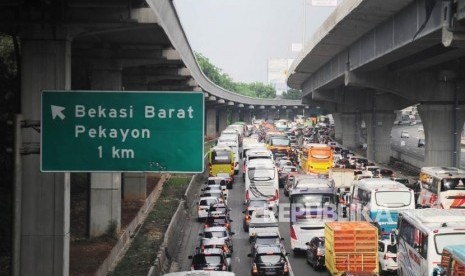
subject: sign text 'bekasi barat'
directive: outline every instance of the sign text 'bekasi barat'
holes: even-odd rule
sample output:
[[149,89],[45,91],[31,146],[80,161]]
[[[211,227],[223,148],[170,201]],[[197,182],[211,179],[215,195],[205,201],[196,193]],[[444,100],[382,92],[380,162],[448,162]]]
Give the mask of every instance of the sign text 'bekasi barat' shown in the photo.
[[42,171],[160,171],[183,172],[203,172],[203,138],[204,98],[203,93],[191,92],[113,92],[56,91],[44,91],[42,95],[42,118],[41,167]]

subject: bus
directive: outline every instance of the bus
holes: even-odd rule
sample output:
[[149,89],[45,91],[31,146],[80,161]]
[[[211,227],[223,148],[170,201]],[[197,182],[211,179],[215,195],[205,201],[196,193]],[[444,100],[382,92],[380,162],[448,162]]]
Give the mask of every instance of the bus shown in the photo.
[[385,178],[365,178],[356,182],[351,187],[351,195],[349,209],[349,217],[350,221],[367,221],[375,224],[380,230],[380,236],[387,236],[397,227],[398,213],[404,210],[415,209],[415,198],[414,191],[402,184]]
[[452,167],[422,167],[420,174],[420,192],[417,203],[420,207],[448,209],[453,208],[465,208],[465,170]]
[[325,222],[332,221],[337,221],[337,202],[335,192],[333,188],[295,188],[289,193],[290,211],[290,227],[291,247],[294,252],[305,251],[307,247],[306,243],[310,241],[314,237],[320,237],[324,236]]
[[234,152],[229,146],[215,146],[210,150],[208,154],[209,172],[209,176],[219,176],[223,174],[228,174],[234,180],[235,167]]
[[465,243],[460,245],[453,245],[444,247],[442,254],[441,263],[433,272],[432,276],[465,276]]
[[398,244],[397,252],[398,272],[399,276],[433,275],[433,271],[441,261],[443,250],[446,246],[465,244],[465,210],[457,209],[418,209],[403,211],[399,214],[397,238]]
[[301,169],[305,173],[325,174],[329,174],[329,171],[333,165],[333,151],[331,147],[325,144],[309,143],[304,146],[301,153],[300,160]]

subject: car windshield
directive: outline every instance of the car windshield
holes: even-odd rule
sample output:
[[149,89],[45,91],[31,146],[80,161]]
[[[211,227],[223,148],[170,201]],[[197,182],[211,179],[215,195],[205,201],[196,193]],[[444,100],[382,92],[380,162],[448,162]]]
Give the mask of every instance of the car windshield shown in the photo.
[[217,202],[217,199],[213,199],[214,198],[210,199],[205,199],[200,201],[199,205],[204,206],[208,206],[212,204]]
[[231,162],[231,152],[229,151],[213,151],[212,154],[212,161],[211,159],[212,164],[230,164]]
[[397,247],[398,246],[394,245],[389,244],[388,246],[387,244],[387,250],[385,251],[393,253],[397,253]]
[[220,265],[221,263],[221,257],[217,255],[211,255],[197,254],[199,255],[195,255],[193,259],[193,263],[198,264],[205,264],[216,265]]
[[225,231],[209,231],[204,233],[204,238],[220,238],[227,237],[227,232]]
[[377,191],[379,192],[375,192],[375,197],[376,203],[378,206],[389,207],[400,207],[409,206],[412,200],[412,193],[409,191]]
[[297,168],[293,167],[284,167],[283,170],[285,172],[297,172]]
[[276,146],[289,146],[290,144],[290,140],[285,138],[275,138],[271,139],[271,145]]
[[436,252],[437,254],[441,255],[445,246],[459,244],[465,244],[465,233],[461,232],[463,233],[456,233],[440,234],[436,234],[434,237]]
[[464,186],[465,180],[465,179],[455,178],[446,178],[441,180],[441,191],[454,190],[465,190],[465,184]]
[[259,258],[259,263],[271,264],[275,264],[279,262],[283,262],[285,261],[283,257],[279,254],[269,254],[265,255],[259,255],[258,260]]
[[273,180],[275,177],[275,171],[273,168],[267,169],[262,168],[258,169],[254,168],[250,168],[248,172],[250,173],[248,175],[250,180]]
[[225,218],[217,218],[207,217],[206,222],[204,223],[209,224],[226,224],[227,222]]
[[255,243],[260,245],[261,244],[278,244],[280,243],[280,239],[277,237],[266,237],[268,238],[261,237],[256,239]]

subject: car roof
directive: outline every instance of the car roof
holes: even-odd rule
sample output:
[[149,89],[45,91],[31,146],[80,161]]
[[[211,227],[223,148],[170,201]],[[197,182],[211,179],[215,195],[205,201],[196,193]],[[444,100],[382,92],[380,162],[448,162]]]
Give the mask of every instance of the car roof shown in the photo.
[[214,232],[227,231],[227,228],[224,226],[214,226],[212,227],[206,228],[205,227],[204,232]]
[[279,239],[280,235],[278,232],[256,232],[255,235],[256,238],[260,238],[273,237],[278,237]]
[[276,254],[282,254],[282,250],[280,246],[278,245],[265,244],[261,245],[257,245],[256,249],[257,254],[271,254],[269,253]]

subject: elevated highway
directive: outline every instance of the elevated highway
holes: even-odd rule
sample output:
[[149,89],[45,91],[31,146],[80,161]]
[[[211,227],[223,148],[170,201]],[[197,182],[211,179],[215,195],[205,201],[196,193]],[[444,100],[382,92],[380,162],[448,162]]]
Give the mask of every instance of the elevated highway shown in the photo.
[[[50,0],[27,1],[6,0],[0,2],[0,31],[18,39],[19,46],[21,84],[19,122],[38,122],[41,117],[41,90],[85,90],[130,91],[204,91],[206,103],[206,135],[216,135],[217,131],[224,128],[228,120],[249,120],[253,115],[273,117],[281,112],[288,115],[301,114],[308,105],[302,105],[300,101],[257,99],[246,97],[223,89],[210,82],[201,72],[183,30],[171,0],[115,0],[103,1],[81,0]],[[21,143],[16,154],[16,182],[13,275],[69,275],[70,220],[70,188],[71,182],[69,173],[41,173],[40,168],[40,132],[35,128],[22,128],[18,139]],[[145,199],[146,177],[141,173],[122,174],[118,173],[92,173],[90,177],[89,236],[97,236],[104,233],[111,223],[119,229],[121,221],[121,199]],[[23,145],[28,145],[31,150],[28,155],[19,153]]]
[[348,147],[356,147],[359,140],[361,121],[365,122],[367,129],[367,157],[380,163],[388,162],[390,155],[389,135],[395,118],[394,111],[416,104],[425,129],[426,142],[425,157],[425,165],[434,166],[455,166],[459,164],[460,156],[460,134],[465,119],[464,104],[464,69],[465,53],[464,44],[463,11],[464,1],[404,0],[383,1],[379,0],[350,0],[342,2],[315,33],[291,68],[287,84],[296,89],[302,89],[304,94],[303,103],[321,104],[334,116],[336,128],[336,138]]

